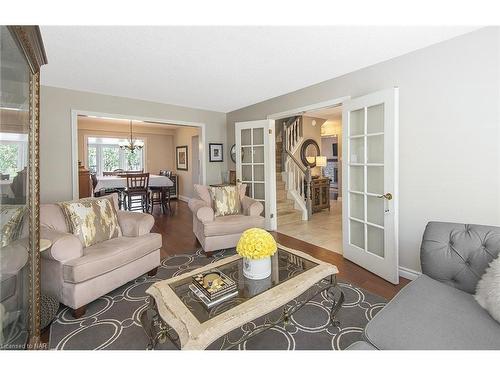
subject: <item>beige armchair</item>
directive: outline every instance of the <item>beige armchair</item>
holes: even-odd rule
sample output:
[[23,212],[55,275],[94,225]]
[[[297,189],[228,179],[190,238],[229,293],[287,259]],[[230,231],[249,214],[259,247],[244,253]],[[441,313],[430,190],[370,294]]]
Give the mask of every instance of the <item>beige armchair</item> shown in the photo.
[[216,217],[210,203],[200,199],[193,198],[189,200],[188,204],[193,214],[193,231],[204,250],[208,255],[217,250],[225,249],[235,247],[243,231],[252,228],[265,228],[265,218],[260,214],[264,211],[262,203],[245,195],[241,200],[242,210],[242,214]]
[[62,210],[57,204],[45,204],[40,206],[41,237],[52,241],[51,249],[41,252],[41,281],[42,293],[48,294],[56,298],[65,305],[73,309],[73,316],[77,318],[84,314],[88,303],[134,279],[146,273],[154,276],[160,263],[160,249],[162,245],[162,238],[160,234],[150,232],[155,220],[151,215],[137,212],[118,211],[118,195],[113,193],[113,200],[117,211],[119,224],[122,231],[122,236],[84,248],[79,238],[69,232]]

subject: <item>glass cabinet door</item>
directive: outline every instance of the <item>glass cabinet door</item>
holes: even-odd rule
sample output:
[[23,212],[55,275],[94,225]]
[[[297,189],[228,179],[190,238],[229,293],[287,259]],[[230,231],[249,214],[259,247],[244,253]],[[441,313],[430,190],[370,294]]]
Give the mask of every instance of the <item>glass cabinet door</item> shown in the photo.
[[0,343],[1,348],[22,349],[28,340],[29,259],[30,255],[28,233],[28,180],[29,172],[30,92],[30,68],[26,59],[6,26],[0,26],[1,43],[0,48],[0,238]]

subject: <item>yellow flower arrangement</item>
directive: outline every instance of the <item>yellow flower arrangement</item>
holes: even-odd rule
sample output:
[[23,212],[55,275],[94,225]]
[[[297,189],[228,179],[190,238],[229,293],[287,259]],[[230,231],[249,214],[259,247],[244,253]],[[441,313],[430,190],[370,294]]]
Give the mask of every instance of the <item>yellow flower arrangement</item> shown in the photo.
[[277,250],[277,245],[272,235],[265,230],[258,228],[252,228],[244,231],[237,244],[237,251],[239,255],[246,258],[256,260],[265,258],[273,255]]

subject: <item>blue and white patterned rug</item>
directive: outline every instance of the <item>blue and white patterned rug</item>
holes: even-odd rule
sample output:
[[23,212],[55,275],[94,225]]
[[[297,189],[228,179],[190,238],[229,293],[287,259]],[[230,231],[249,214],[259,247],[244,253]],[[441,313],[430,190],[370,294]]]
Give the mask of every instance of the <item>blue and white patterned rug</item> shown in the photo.
[[[145,290],[154,282],[172,277],[195,269],[226,256],[234,254],[234,250],[221,251],[212,258],[206,258],[201,249],[197,253],[172,256],[163,260],[156,277],[142,276],[89,304],[86,315],[79,319],[74,319],[67,307],[61,309],[51,327],[49,346],[52,349],[75,349],[82,350],[105,349],[126,349],[137,350],[146,349],[147,339],[139,320],[140,313],[147,307]],[[336,316],[341,323],[340,328],[329,325],[328,307],[330,302],[321,294],[317,296],[293,316],[292,323],[285,327],[277,326],[241,344],[238,348],[244,350],[254,349],[305,350],[310,349],[321,350],[344,349],[352,343],[361,339],[364,328],[368,322],[386,303],[384,299],[351,284],[338,281],[345,294],[345,303]],[[244,334],[243,327],[230,333],[232,338]],[[159,346],[158,349],[175,349],[172,343],[168,342]],[[248,324],[255,327],[263,324],[263,319],[258,319]],[[221,344],[219,339],[208,348],[217,349]]]

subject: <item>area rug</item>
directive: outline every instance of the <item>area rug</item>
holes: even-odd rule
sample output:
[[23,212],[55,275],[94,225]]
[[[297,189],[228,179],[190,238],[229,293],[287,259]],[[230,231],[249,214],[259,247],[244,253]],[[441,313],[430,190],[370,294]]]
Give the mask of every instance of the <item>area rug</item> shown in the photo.
[[[140,313],[147,307],[145,291],[152,283],[184,273],[218,260],[223,257],[234,254],[234,249],[219,252],[212,258],[207,258],[201,249],[194,254],[174,255],[163,260],[156,276],[152,277],[144,275],[89,304],[86,315],[79,319],[74,319],[68,308],[61,308],[51,326],[49,345],[50,349],[83,350],[113,349],[118,350],[141,350],[146,348],[148,341],[139,320]],[[318,295],[292,317],[292,323],[285,326],[277,326],[262,333],[239,345],[236,349],[245,350],[273,349],[278,350],[332,350],[344,349],[354,342],[362,339],[362,333],[367,323],[386,304],[385,300],[354,285],[339,280],[339,284],[344,291],[345,301],[337,316],[341,327],[334,327],[328,324],[328,302],[322,294]],[[159,345],[157,349],[176,349],[171,342]],[[231,337],[237,337],[245,332],[241,328],[231,332]],[[253,327],[263,324],[263,319],[258,319],[248,324]],[[218,349],[222,343],[216,341],[208,349]]]

